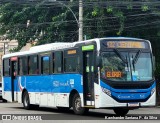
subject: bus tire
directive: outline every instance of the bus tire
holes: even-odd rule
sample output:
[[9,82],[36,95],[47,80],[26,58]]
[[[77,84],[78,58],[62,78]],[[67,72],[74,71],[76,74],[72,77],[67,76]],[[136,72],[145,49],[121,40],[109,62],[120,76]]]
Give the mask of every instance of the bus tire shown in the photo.
[[28,92],[26,90],[23,95],[23,107],[28,110],[31,108],[29,97]]
[[4,99],[1,99],[3,100],[1,101],[6,103],[8,101]]
[[115,108],[114,111],[117,116],[125,116],[129,111],[129,109],[121,108]]
[[81,107],[81,99],[79,95],[80,94],[75,94],[73,98],[72,104],[74,113],[78,115],[82,115],[88,112],[90,110],[87,108]]

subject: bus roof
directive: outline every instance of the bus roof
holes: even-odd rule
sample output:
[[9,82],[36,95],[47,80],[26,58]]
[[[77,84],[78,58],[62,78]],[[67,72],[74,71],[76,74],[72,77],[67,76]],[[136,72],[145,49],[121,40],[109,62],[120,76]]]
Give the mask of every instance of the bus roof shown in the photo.
[[112,39],[118,39],[133,40],[145,40],[143,39],[136,38],[124,37],[107,37],[103,38],[98,38],[82,41],[70,43],[64,42],[59,42],[47,44],[36,46],[29,48],[31,49],[27,51],[17,52],[13,53],[4,55],[3,58],[11,57],[16,56],[25,55],[33,53],[38,53],[48,51],[56,50],[65,48],[69,48],[73,47],[77,44],[81,43],[85,43],[89,42],[96,41],[103,39],[107,39],[105,40]]
[[64,43],[60,42],[58,43],[53,43],[41,45],[32,47],[27,51],[17,52],[9,54],[4,55],[3,58],[11,57],[14,56],[25,55],[33,53],[38,53],[47,51],[51,51],[52,50],[65,48],[74,47],[74,43]]
[[101,39],[120,39],[133,40],[146,40],[144,39],[137,38],[129,37],[106,37]]

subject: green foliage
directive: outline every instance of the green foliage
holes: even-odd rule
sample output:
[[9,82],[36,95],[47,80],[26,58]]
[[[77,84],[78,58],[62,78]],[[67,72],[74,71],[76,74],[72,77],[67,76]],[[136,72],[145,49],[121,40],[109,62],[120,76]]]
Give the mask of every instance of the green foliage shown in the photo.
[[[159,27],[160,11],[158,5],[154,4],[154,2],[148,0],[144,0],[137,3],[133,0],[94,0],[85,0],[84,3],[83,24],[84,26],[83,30],[85,36],[86,34],[87,39],[93,38],[115,36],[124,36],[142,38],[150,40],[153,48],[153,52],[156,57],[156,76],[160,75],[160,54],[159,56],[160,48],[160,25]],[[38,45],[47,43],[56,42],[72,42],[78,40],[78,25],[73,15],[70,10],[66,7],[62,5],[62,7],[52,6],[47,6],[39,4],[35,6],[30,6],[18,4],[10,3],[0,5],[0,35],[6,34],[9,39],[17,39],[19,43],[19,47],[13,50],[17,51],[23,47],[26,43],[34,40],[38,40]],[[74,1],[72,2],[64,2],[72,9],[78,19],[78,2]],[[30,20],[29,26],[27,26],[27,21]]]
[[[70,37],[68,36],[71,35],[67,33],[67,30],[69,30],[68,26],[70,27],[71,24],[65,24],[65,21],[69,18],[66,16],[71,16],[70,20],[74,18],[70,15],[72,15],[68,9],[66,8],[60,8],[58,11],[51,7],[51,8],[44,7],[40,6],[28,6],[17,4],[9,3],[0,6],[0,25],[1,23],[0,30],[0,34],[2,35],[7,34],[7,38],[12,39],[17,39],[19,43],[18,50],[22,48],[26,43],[31,41],[38,40],[38,44],[42,44],[47,43],[58,41],[71,41],[69,38],[66,40],[66,36]],[[30,22],[28,26],[27,25],[27,21],[30,20]],[[73,25],[74,29],[77,29],[74,27]],[[78,27],[77,24],[76,27]],[[9,31],[9,32],[6,31],[10,30]],[[61,31],[63,30],[64,32]]]
[[114,7],[111,6],[107,7],[107,11],[108,13],[112,13],[113,12],[113,8]]
[[120,27],[117,33],[116,33],[119,37],[121,35],[124,29],[124,22],[125,18],[123,14],[125,14],[121,11],[116,11],[115,13],[114,11],[114,16],[118,18],[119,19]]
[[131,4],[127,6],[128,11],[129,10],[132,10],[133,8],[133,6]]
[[144,10],[144,12],[149,10],[149,7],[147,5],[143,5],[141,8],[143,12]]
[[94,10],[92,13],[92,16],[96,16],[97,15],[97,11]]

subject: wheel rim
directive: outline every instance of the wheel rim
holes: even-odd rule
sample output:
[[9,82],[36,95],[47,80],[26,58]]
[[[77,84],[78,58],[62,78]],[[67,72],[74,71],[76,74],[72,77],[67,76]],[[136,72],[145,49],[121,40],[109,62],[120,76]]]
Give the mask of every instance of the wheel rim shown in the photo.
[[82,110],[81,109],[81,101],[80,97],[77,97],[75,101],[75,109],[78,111]]

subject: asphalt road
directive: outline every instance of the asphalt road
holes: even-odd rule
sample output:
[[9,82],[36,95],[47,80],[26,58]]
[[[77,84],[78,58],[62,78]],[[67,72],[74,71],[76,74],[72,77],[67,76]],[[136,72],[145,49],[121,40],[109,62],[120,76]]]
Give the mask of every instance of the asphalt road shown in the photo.
[[[135,110],[131,110],[125,118],[125,119],[129,118],[129,120],[118,120],[120,119],[114,120],[110,120],[107,118],[111,118],[115,119],[116,116],[112,110],[104,109],[93,109],[89,111],[89,113],[83,116],[75,115],[72,110],[72,109],[66,112],[64,111],[59,111],[58,109],[54,108],[45,108],[39,107],[41,108],[35,108],[31,110],[27,110],[23,109],[23,105],[22,104],[14,103],[6,103],[0,102],[0,119],[2,118],[2,114],[4,117],[7,113],[7,115],[11,115],[13,121],[4,120],[0,120],[0,122],[13,122],[17,123],[17,120],[16,118],[20,118],[20,120],[18,120],[18,122],[22,122],[21,120],[25,120],[29,118],[30,118],[31,121],[22,121],[25,122],[30,122],[28,123],[35,122],[33,123],[38,122],[36,123],[43,122],[52,122],[56,121],[56,123],[59,122],[69,123],[74,122],[80,123],[87,122],[92,122],[90,123],[97,122],[95,123],[104,122],[106,123],[111,122],[117,123],[130,122],[135,122],[135,119],[133,118],[136,118],[140,116],[142,116],[143,120],[136,120],[138,122],[150,122],[154,120],[154,122],[159,122],[160,120],[155,120],[155,119],[158,115],[160,118],[160,107],[144,108],[137,109]],[[145,119],[144,121],[145,116],[149,118],[151,119],[149,120]],[[33,119],[36,119],[37,117],[38,121],[33,121]],[[50,119],[51,120],[46,120],[46,119]],[[43,119],[42,120],[42,121],[39,120]]]

